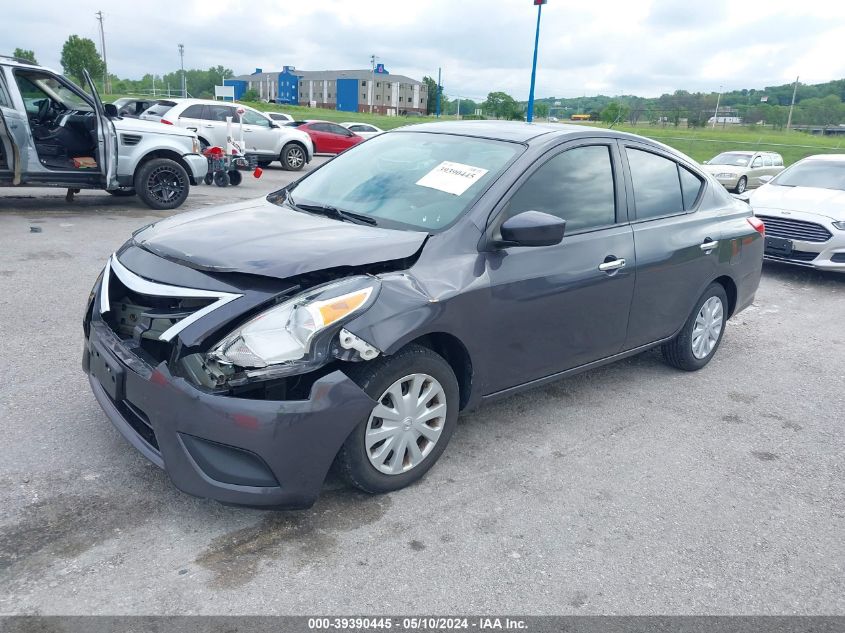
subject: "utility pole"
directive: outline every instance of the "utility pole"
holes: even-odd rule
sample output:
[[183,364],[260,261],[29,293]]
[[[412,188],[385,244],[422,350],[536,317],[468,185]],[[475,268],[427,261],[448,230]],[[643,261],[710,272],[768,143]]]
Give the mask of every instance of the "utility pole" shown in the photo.
[[372,114],[374,110],[375,90],[375,60],[378,58],[373,54],[371,57],[371,84],[369,93],[370,109],[370,114]]
[[101,40],[101,48],[104,65],[103,84],[103,89],[105,94],[110,94],[110,88],[108,74],[105,39],[104,37],[103,16],[102,11],[99,11],[95,14],[99,23],[99,28]]
[[458,95],[457,100],[456,119],[460,119],[460,113],[461,97],[459,96]]
[[722,90],[723,87],[720,85],[718,94],[717,99],[716,109],[714,115],[713,123],[712,128],[715,129],[718,117],[718,113],[720,101]]
[[184,44],[179,43],[178,46],[180,57],[181,79],[182,83],[182,94],[183,98],[187,98],[186,81],[185,77],[184,64]]
[[537,6],[538,11],[535,38],[530,87],[526,121],[530,124],[533,120],[534,106],[534,95],[538,50],[541,14],[542,6],[547,3],[547,0],[533,0],[533,4]]
[[155,73],[153,72],[151,76],[152,76],[152,96],[154,97],[156,96],[155,79]]
[[786,129],[788,131],[790,130],[794,106],[796,97],[798,82],[800,76],[797,76],[795,81],[791,103],[788,115],[788,119]]

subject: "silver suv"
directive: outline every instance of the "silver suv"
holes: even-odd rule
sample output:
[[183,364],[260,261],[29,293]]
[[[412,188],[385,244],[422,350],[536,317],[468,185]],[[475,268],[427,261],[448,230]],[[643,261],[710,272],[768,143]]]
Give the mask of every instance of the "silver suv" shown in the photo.
[[201,155],[198,137],[188,130],[119,116],[116,105],[102,103],[89,75],[84,72],[88,91],[82,89],[58,73],[19,59],[0,57],[0,186],[43,186],[73,189],[103,189],[116,196],[138,195],[149,207],[156,209],[172,209],[181,205],[188,196],[190,185],[201,183],[208,169],[207,159]]
[[140,116],[141,120],[154,120],[196,132],[203,147],[213,146],[226,147],[228,124],[227,118],[231,118],[231,130],[234,138],[240,138],[242,122],[245,151],[259,155],[259,165],[266,166],[278,159],[286,170],[299,171],[313,158],[314,149],[310,136],[304,132],[273,121],[266,114],[244,105],[230,102],[196,99],[172,100],[173,106],[164,111],[164,100]]

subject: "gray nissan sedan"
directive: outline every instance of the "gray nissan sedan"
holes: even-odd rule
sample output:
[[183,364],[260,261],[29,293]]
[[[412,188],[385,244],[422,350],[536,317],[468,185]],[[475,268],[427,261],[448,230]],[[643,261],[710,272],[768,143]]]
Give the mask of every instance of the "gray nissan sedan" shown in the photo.
[[746,203],[735,199],[687,157],[648,139],[619,132],[574,126],[477,121],[422,124],[382,134],[343,153],[286,188],[254,201],[179,214],[140,229],[109,260],[93,288],[84,321],[86,342],[82,362],[97,400],[118,430],[184,492],[229,503],[278,508],[305,508],[313,503],[332,464],[350,484],[370,493],[392,492],[420,479],[444,452],[461,413],[484,403],[661,345],[667,363],[686,371],[702,369],[718,350],[728,320],[752,302],[761,274],[764,228]]

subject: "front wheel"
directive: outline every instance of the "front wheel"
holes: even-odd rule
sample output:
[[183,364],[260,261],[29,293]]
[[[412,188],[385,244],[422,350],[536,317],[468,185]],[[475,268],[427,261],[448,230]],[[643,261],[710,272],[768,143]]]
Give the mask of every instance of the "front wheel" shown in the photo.
[[231,186],[237,186],[241,184],[242,180],[242,173],[236,170],[231,170],[233,171],[228,172],[229,179]]
[[686,371],[694,371],[702,368],[712,359],[721,342],[728,311],[728,305],[726,293],[722,285],[713,282],[705,291],[693,310],[679,334],[671,341],[662,346],[663,355],[668,364]]
[[302,169],[306,163],[306,155],[301,146],[293,143],[289,143],[283,147],[280,158],[281,163],[285,170],[298,171]]
[[456,377],[450,366],[441,356],[422,346],[412,345],[394,355],[353,365],[347,373],[377,403],[368,417],[359,424],[346,440],[337,457],[340,474],[352,485],[368,493],[385,493],[403,488],[420,479],[434,464],[445,449],[457,423],[459,400],[459,391]]
[[190,183],[187,172],[180,164],[173,160],[164,158],[156,158],[146,162],[137,171],[135,177],[135,189],[143,202],[153,209],[164,210],[177,208],[188,198]]
[[228,173],[224,171],[218,171],[214,173],[213,178],[214,184],[220,187],[227,187],[230,183],[230,181]]
[[738,181],[734,191],[738,194],[744,193],[747,188],[747,178],[743,175]]

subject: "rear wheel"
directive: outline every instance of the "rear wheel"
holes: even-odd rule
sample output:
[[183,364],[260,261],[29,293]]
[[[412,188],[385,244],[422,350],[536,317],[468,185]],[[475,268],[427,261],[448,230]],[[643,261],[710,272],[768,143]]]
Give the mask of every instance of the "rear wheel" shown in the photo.
[[229,174],[224,171],[219,171],[214,173],[213,179],[215,184],[220,187],[227,187],[230,183]]
[[394,355],[355,365],[347,372],[377,404],[368,417],[359,424],[346,440],[337,457],[340,473],[351,485],[370,493],[384,493],[403,488],[420,479],[434,464],[445,449],[457,423],[459,400],[458,383],[450,366],[441,356],[422,346],[412,345]]
[[694,371],[702,368],[712,359],[721,342],[728,311],[727,297],[723,286],[714,282],[705,291],[693,310],[679,334],[671,341],[662,346],[663,356],[670,365],[686,371]]
[[242,180],[242,173],[236,170],[231,170],[233,171],[228,172],[229,179],[231,186],[237,186],[241,184]]
[[306,155],[301,146],[293,143],[289,143],[283,147],[280,157],[280,160],[284,169],[292,171],[298,171],[302,169],[306,163]]
[[145,204],[154,209],[171,209],[179,207],[188,197],[190,184],[187,172],[180,164],[173,160],[165,158],[156,158],[145,162],[135,173],[135,189]]
[[737,183],[735,190],[736,193],[740,194],[745,192],[747,188],[747,178],[744,176],[742,176]]

